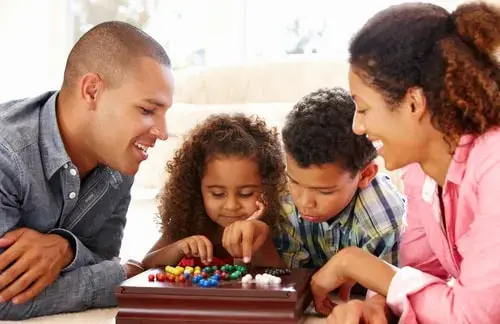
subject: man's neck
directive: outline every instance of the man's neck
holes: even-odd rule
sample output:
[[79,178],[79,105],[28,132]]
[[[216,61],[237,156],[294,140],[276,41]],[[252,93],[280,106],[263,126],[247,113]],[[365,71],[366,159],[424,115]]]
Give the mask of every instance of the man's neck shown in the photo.
[[88,128],[85,127],[85,122],[80,113],[77,104],[73,102],[70,94],[67,94],[61,91],[57,99],[56,109],[56,113],[59,130],[66,150],[72,162],[77,168],[81,179],[85,178],[97,165],[97,160],[93,156],[93,152],[85,140],[89,136],[88,132]]

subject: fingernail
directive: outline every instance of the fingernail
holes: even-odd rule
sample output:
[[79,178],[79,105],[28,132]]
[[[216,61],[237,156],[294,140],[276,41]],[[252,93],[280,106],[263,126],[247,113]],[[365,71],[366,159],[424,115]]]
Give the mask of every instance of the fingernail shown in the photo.
[[18,304],[18,300],[19,302],[18,298],[13,298],[12,301],[13,304]]
[[212,262],[212,259],[208,259],[208,262]]
[[4,303],[5,302],[4,298],[0,296],[0,303]]
[[250,257],[244,257],[243,260],[244,263],[249,263],[250,261]]

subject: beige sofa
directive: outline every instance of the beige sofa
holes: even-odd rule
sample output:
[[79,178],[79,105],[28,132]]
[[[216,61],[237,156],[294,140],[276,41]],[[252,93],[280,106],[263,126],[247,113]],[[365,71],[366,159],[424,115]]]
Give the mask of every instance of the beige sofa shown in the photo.
[[[348,67],[346,63],[321,60],[314,60],[302,57],[285,61],[275,62],[255,63],[242,66],[211,67],[200,70],[187,70],[176,73],[176,88],[175,103],[167,114],[167,122],[169,138],[166,142],[158,142],[155,148],[151,149],[149,159],[143,163],[137,176],[135,188],[156,189],[162,185],[167,175],[164,171],[165,163],[170,159],[182,140],[182,136],[197,123],[201,121],[211,114],[223,112],[242,112],[248,114],[255,114],[264,118],[270,126],[281,127],[286,115],[296,101],[304,95],[318,88],[338,86],[347,87],[347,77]],[[399,177],[399,172],[390,172],[389,174],[397,186],[401,188]],[[383,163],[379,163],[382,172],[386,172],[383,167]]]

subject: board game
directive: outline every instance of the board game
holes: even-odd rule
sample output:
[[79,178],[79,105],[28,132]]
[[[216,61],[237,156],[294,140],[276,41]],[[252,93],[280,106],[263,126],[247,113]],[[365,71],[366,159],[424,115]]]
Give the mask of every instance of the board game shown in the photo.
[[258,323],[262,324],[301,323],[304,310],[308,307],[311,301],[309,282],[314,271],[310,269],[293,269],[284,271],[264,269],[252,269],[248,271],[234,267],[233,272],[216,269],[185,271],[171,267],[164,269],[151,269],[123,282],[115,291],[118,303],[118,311],[115,324],[164,323]]

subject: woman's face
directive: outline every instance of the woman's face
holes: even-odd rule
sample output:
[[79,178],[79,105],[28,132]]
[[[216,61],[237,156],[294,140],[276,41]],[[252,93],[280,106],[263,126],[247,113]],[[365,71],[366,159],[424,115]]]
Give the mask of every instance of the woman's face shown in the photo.
[[409,90],[402,102],[395,107],[390,107],[381,93],[364,81],[351,66],[349,73],[349,85],[351,94],[356,104],[356,110],[352,127],[355,134],[367,136],[374,144],[379,155],[383,157],[386,169],[391,170],[398,169],[415,162],[419,162],[425,153],[427,137],[425,130],[430,126],[430,120],[426,115],[425,100],[420,90],[413,93]]

